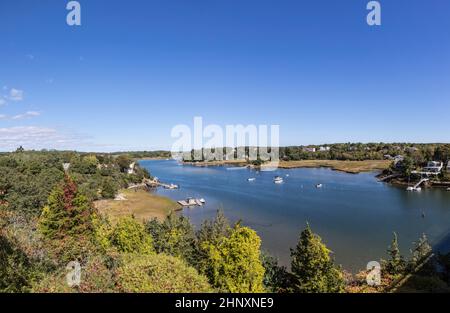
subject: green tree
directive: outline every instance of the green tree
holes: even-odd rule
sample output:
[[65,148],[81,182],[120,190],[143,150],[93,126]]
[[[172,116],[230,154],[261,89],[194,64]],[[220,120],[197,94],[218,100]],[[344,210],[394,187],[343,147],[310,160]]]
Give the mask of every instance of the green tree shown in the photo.
[[401,164],[401,170],[403,175],[407,177],[409,177],[414,169],[414,164],[413,160],[409,157],[405,157]]
[[30,286],[31,273],[31,265],[30,261],[26,255],[14,241],[12,241],[0,232],[0,293],[9,292],[23,292],[28,290]]
[[414,268],[427,258],[432,252],[432,247],[431,247],[425,234],[422,234],[418,241],[413,243],[414,245],[412,250],[411,251],[411,255],[410,266]]
[[54,189],[49,196],[47,206],[44,207],[39,221],[39,229],[46,239],[61,239],[67,236],[85,235],[89,236],[93,232],[92,217],[95,211],[92,205],[85,196],[77,192],[77,186],[67,174],[63,182]]
[[228,237],[232,230],[227,219],[221,210],[218,210],[216,216],[214,220],[205,220],[196,234],[197,240],[195,255],[196,256],[195,265],[197,269],[208,277],[213,277],[213,269],[210,262],[209,257],[209,250],[204,248],[210,245],[217,246],[224,237]]
[[207,252],[211,270],[210,283],[220,291],[227,292],[264,292],[263,282],[264,276],[264,268],[261,263],[260,256],[260,246],[261,240],[254,230],[247,227],[242,227],[237,223],[228,237],[223,237],[217,245],[209,242],[204,242],[202,248]]
[[163,253],[184,259],[187,262],[192,265],[194,264],[196,259],[195,250],[196,241],[194,229],[188,218],[172,213],[161,223],[154,219],[147,223],[147,230],[154,239],[154,244],[155,248],[158,253]]
[[108,177],[104,179],[102,183],[101,194],[102,197],[107,199],[109,198],[110,199],[115,197],[117,190],[117,188],[111,178]]
[[339,268],[335,266],[333,260],[330,256],[330,251],[322,241],[320,237],[311,231],[309,224],[301,233],[298,244],[295,249],[291,249],[291,254],[292,260],[291,267],[293,275],[291,289],[295,292],[309,292],[313,293],[328,292],[343,292],[344,288],[344,281],[343,274]]
[[384,263],[384,267],[387,272],[392,275],[395,275],[400,274],[404,272],[406,263],[402,255],[401,255],[398,243],[398,237],[396,233],[394,231],[393,236],[393,238],[391,244],[388,248],[387,253],[389,257],[389,259],[388,260],[383,262]]
[[111,244],[115,247],[121,252],[143,254],[153,254],[154,250],[152,237],[146,232],[145,228],[142,224],[138,222],[132,217],[129,216],[120,218],[114,228],[111,235]]
[[127,171],[129,167],[132,162],[131,158],[127,155],[123,154],[119,156],[118,156],[116,160],[116,163],[119,167],[121,172],[123,172]]
[[286,267],[278,265],[278,260],[274,257],[268,253],[262,252],[261,255],[261,261],[264,268],[265,269],[263,282],[265,288],[267,292],[284,292],[288,289],[290,282],[290,276],[286,268]]

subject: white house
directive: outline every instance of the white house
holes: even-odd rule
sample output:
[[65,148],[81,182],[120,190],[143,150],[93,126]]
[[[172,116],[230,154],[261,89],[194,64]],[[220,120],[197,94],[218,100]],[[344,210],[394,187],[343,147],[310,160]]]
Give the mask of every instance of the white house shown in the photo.
[[134,167],[135,169],[135,162],[133,162],[129,165],[129,169],[127,171],[128,174],[134,174],[135,170]]
[[306,152],[316,152],[316,148],[312,147],[313,148],[309,147],[305,147],[303,150]]
[[425,172],[436,173],[440,173],[443,167],[443,162],[437,161],[429,161],[427,164],[427,166],[423,168],[424,173]]
[[319,151],[329,151],[330,149],[330,147],[328,146],[321,146],[319,149]]

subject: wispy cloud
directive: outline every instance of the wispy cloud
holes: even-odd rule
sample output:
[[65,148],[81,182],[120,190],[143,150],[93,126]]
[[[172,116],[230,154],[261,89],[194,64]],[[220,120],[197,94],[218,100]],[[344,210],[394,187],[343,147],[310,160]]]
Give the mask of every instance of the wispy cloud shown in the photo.
[[24,119],[29,118],[40,116],[40,112],[32,111],[27,111],[27,112],[13,116],[11,119],[16,120]]
[[18,90],[20,89],[11,88],[9,92],[9,96],[7,98],[12,101],[22,101],[24,97],[23,94],[24,94],[23,90]]
[[24,113],[11,116],[9,116],[4,114],[0,114],[0,120],[18,120],[27,119],[39,116],[41,115],[40,112],[34,111],[28,111]]
[[49,127],[29,126],[16,126],[18,127],[0,128],[0,150],[9,151],[14,149],[21,145],[28,149],[72,149],[81,146],[89,145],[88,137],[83,135],[72,133],[65,133]]

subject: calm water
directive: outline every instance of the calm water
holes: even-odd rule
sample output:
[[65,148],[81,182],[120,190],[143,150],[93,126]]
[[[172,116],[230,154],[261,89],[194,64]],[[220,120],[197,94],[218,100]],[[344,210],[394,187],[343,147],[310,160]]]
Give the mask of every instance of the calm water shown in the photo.
[[[194,225],[200,225],[203,220],[213,218],[220,207],[231,221],[242,219],[243,223],[255,229],[262,239],[264,248],[279,258],[280,262],[285,265],[290,264],[289,248],[295,246],[299,233],[308,220],[314,232],[318,233],[333,252],[337,263],[342,264],[345,269],[353,271],[364,268],[369,261],[386,257],[385,251],[391,240],[393,231],[398,232],[401,251],[407,255],[412,244],[424,231],[433,244],[440,243],[450,232],[450,192],[443,190],[424,190],[419,193],[406,192],[404,188],[397,188],[377,181],[374,177],[375,173],[351,174],[342,173],[326,169],[300,169],[278,170],[274,172],[259,172],[247,169],[237,169],[229,170],[225,167],[205,167],[180,166],[174,161],[150,161],[146,160],[139,163],[164,182],[178,184],[181,188],[177,190],[157,189],[157,193],[179,201],[188,197],[206,198],[207,205],[183,210],[183,214],[189,217]],[[272,182],[275,175],[284,177],[284,183],[279,185]],[[318,183],[322,183],[324,188],[318,189],[314,186]],[[248,182],[248,177],[255,177],[256,181]]]

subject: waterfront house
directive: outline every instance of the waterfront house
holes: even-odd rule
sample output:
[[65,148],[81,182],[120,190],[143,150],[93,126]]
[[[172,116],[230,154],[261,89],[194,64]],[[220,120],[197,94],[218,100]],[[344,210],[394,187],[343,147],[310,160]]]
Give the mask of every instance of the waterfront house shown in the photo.
[[127,171],[128,174],[134,174],[135,170],[135,162],[132,162],[129,166],[128,170]]
[[316,152],[316,148],[312,147],[306,147],[302,149],[306,152]]
[[429,161],[427,164],[427,166],[423,168],[423,169],[424,172],[437,173],[435,174],[440,173],[443,167],[443,162],[437,161]]
[[322,152],[326,151],[330,151],[330,147],[328,146],[321,146],[320,148],[319,146],[319,151],[323,151]]

